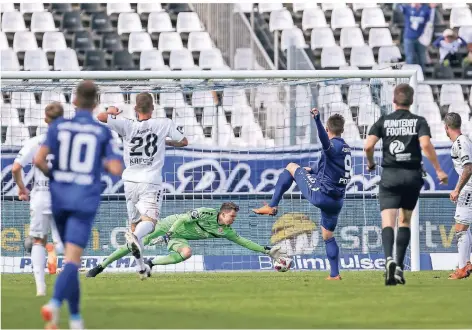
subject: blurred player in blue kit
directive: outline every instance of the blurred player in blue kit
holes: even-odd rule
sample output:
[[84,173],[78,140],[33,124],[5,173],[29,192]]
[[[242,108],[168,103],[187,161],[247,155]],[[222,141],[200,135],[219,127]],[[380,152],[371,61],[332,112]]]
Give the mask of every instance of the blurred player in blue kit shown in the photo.
[[294,180],[298,186],[303,196],[321,211],[321,220],[322,234],[326,247],[326,251],[330,264],[330,276],[326,279],[333,280],[340,280],[339,269],[339,248],[333,235],[344,200],[346,187],[351,177],[351,149],[341,137],[344,130],[344,118],[337,113],[328,118],[326,130],[323,126],[318,109],[314,108],[311,112],[315,121],[320,141],[323,149],[316,169],[308,167],[304,168],[295,163],[289,163],[279,176],[271,202],[258,209],[252,211],[257,214],[276,216],[277,208],[284,193],[290,189]]
[[[53,329],[58,327],[60,309],[63,301],[67,300],[69,305],[71,329],[80,329],[84,328],[79,306],[80,296],[79,271],[83,249],[87,246],[95,216],[99,207],[101,190],[101,173],[103,168],[114,175],[121,175],[122,169],[121,157],[113,141],[112,135],[109,129],[95,121],[92,115],[93,110],[96,106],[98,90],[95,84],[91,81],[83,81],[78,85],[74,102],[76,113],[73,119],[58,118],[50,127],[47,134],[46,140],[39,150],[33,163],[50,179],[50,187],[53,217],[62,240],[65,246],[65,257],[66,263],[56,281],[53,297],[41,310],[42,317],[47,323],[46,328]],[[52,159],[50,170],[46,158],[51,153]]]

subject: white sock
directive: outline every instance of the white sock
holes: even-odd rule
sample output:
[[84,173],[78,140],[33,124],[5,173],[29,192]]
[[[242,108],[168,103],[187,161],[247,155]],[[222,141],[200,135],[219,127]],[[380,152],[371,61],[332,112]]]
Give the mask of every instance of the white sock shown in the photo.
[[470,247],[469,261],[472,261],[471,259],[472,259],[471,257],[472,253],[472,233],[470,227],[469,227],[467,231],[469,237]]
[[[144,247],[142,242],[142,238],[153,231],[154,229],[154,223],[149,221],[141,221],[136,227],[134,233],[134,234],[137,238],[141,248],[141,251],[144,251]],[[142,258],[137,259],[136,257],[136,268],[139,272],[145,269],[144,259]]]
[[45,266],[46,250],[44,246],[40,244],[33,244],[31,254],[32,263],[36,286],[38,293],[45,292],[46,288],[45,279]]
[[470,236],[467,231],[459,231],[461,232],[456,232],[456,234],[458,241],[457,246],[458,244],[459,269],[460,268],[461,269],[466,266],[466,264],[470,257]]

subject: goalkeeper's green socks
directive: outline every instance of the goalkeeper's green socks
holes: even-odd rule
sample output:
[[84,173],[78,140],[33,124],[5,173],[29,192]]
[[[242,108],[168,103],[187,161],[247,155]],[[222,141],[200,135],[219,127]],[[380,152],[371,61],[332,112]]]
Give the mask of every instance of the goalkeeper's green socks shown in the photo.
[[169,255],[162,257],[155,258],[152,260],[152,264],[155,265],[161,265],[174,264],[179,263],[185,260],[179,253],[175,252],[171,252]]
[[102,267],[105,268],[112,263],[117,260],[131,253],[126,245],[124,246],[123,246],[114,251],[111,255],[104,260],[101,264]]

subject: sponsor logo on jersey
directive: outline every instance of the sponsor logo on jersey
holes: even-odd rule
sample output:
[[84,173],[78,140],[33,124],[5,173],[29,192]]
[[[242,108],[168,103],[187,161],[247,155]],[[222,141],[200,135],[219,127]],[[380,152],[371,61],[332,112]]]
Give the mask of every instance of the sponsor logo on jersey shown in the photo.
[[418,119],[394,119],[392,120],[385,120],[384,125],[386,136],[402,136],[417,135],[416,128],[417,123]]
[[199,212],[197,211],[199,210],[192,210],[190,213],[191,218],[194,219],[198,219],[200,216]]
[[389,148],[390,153],[393,155],[403,152],[405,150],[405,146],[404,143],[398,140],[395,140],[390,143]]
[[150,166],[153,164],[154,158],[154,157],[147,158],[137,157],[132,157],[134,158],[130,158],[130,166],[133,165],[141,165]]

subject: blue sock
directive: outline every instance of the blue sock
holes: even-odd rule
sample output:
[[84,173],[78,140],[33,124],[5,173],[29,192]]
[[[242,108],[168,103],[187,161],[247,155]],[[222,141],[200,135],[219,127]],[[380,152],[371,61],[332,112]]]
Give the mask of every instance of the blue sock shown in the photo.
[[276,184],[274,193],[272,197],[271,201],[268,206],[274,207],[278,206],[279,203],[283,195],[291,186],[294,180],[292,176],[288,170],[284,169],[282,173],[280,175]]
[[65,298],[69,301],[70,314],[78,314],[79,296],[80,293],[79,288],[79,283],[78,272],[79,266],[73,263],[66,263],[62,271],[59,275],[56,281],[55,285],[53,298],[50,303],[57,305],[55,306],[59,308]]
[[331,271],[330,276],[333,277],[339,275],[339,248],[334,237],[331,238],[325,241],[326,249],[326,253],[329,260]]

